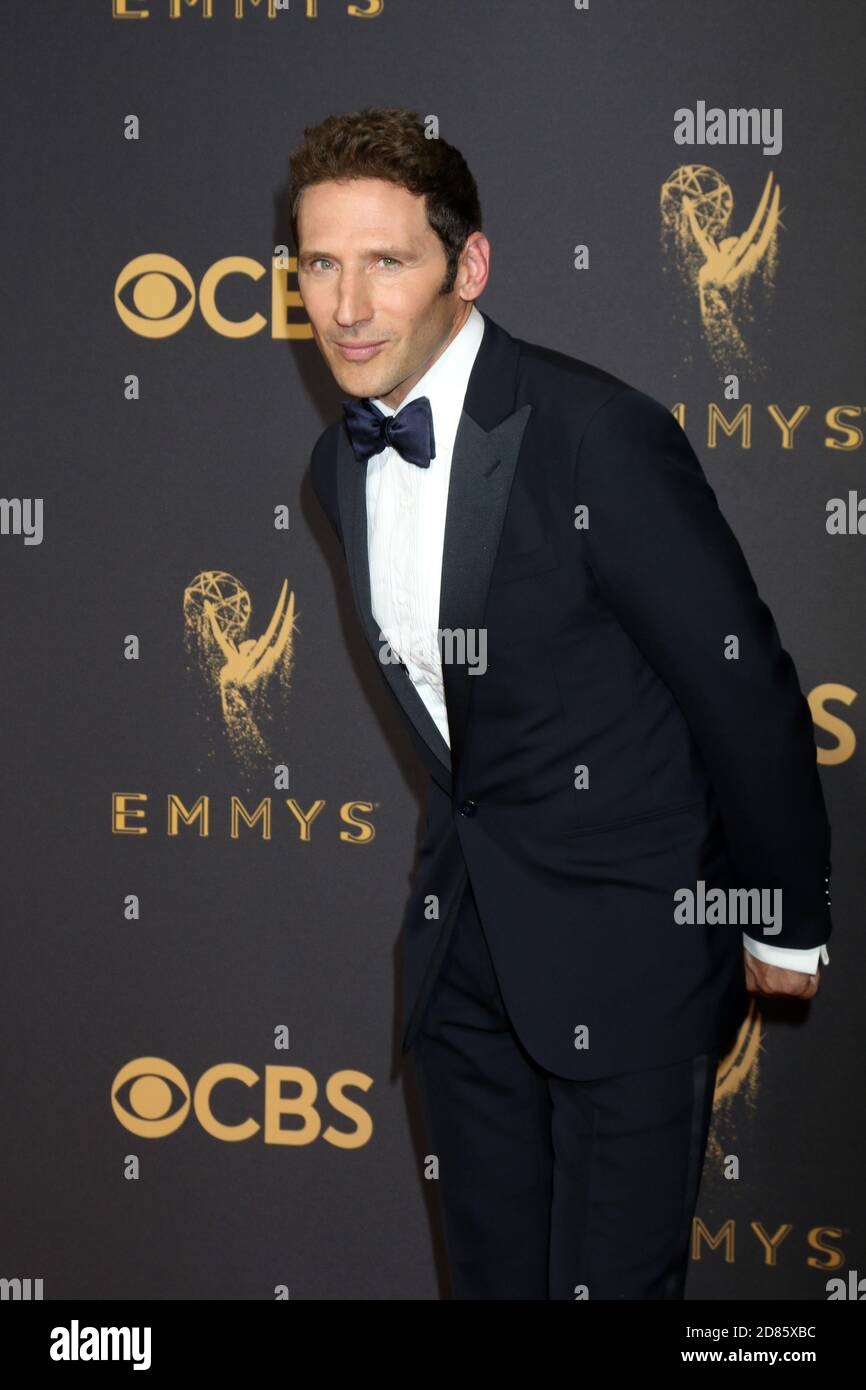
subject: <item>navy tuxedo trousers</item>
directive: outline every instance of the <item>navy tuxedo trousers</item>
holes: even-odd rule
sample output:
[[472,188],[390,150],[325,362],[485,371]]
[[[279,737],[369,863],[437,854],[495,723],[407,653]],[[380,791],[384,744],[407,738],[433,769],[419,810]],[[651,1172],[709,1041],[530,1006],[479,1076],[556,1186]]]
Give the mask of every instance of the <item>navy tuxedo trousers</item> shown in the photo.
[[453,1298],[489,1300],[683,1299],[691,1230],[711,1117],[718,1052],[706,1053],[664,1066],[586,1081],[560,1078],[542,1069],[523,1048],[508,1018],[472,891],[468,880],[448,944],[430,986],[419,1033],[412,1052],[430,1153],[439,1159],[438,1186]]

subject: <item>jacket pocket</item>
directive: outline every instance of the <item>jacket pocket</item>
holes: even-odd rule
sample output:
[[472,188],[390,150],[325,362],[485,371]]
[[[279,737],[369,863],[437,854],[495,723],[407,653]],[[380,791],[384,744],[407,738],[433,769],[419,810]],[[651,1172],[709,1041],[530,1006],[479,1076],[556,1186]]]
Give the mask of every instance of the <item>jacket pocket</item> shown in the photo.
[[618,819],[584,826],[565,832],[567,839],[587,834],[604,833],[648,821],[659,820],[675,816],[704,807],[704,797],[684,803],[679,803],[652,811]]

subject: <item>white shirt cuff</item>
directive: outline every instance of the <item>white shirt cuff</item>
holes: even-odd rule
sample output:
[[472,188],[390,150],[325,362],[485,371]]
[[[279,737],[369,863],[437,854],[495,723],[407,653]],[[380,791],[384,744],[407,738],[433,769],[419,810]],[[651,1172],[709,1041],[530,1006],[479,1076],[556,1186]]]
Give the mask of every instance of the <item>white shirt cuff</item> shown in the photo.
[[812,948],[797,948],[772,946],[743,934],[743,944],[749,952],[764,962],[781,968],[813,974],[817,971],[819,959],[825,965],[829,964],[829,957],[826,944]]

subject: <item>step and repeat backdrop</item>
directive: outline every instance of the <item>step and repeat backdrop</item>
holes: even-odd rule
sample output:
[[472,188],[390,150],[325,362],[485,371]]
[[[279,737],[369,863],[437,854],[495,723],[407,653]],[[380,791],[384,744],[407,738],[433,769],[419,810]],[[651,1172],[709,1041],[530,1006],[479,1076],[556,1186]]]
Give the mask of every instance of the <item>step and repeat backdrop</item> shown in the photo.
[[816,753],[833,828],[834,934],[818,997],[809,1005],[755,1003],[718,1078],[713,1127],[693,1234],[690,1299],[814,1300],[866,1291],[862,1158],[864,804],[866,520],[861,143],[863,14],[859,0],[728,0],[357,0],[7,0],[2,9],[4,248],[0,565],[2,569],[2,1080],[0,1264],[3,1297],[110,1299],[434,1299],[448,1294],[442,1240],[411,1066],[400,1066],[401,922],[423,817],[425,776],[354,618],[342,555],[306,476],[312,444],[341,407],[300,304],[285,198],[290,150],[327,114],[378,104],[408,106],[463,152],[478,181],[493,271],[480,305],[512,334],[594,362],[668,404],[686,429],[770,605],[813,712]]

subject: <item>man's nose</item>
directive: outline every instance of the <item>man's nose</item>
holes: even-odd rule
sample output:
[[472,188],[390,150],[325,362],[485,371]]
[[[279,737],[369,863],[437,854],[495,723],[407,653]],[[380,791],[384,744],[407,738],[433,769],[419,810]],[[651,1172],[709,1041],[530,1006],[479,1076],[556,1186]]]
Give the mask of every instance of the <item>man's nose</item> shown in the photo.
[[359,278],[343,276],[340,280],[338,291],[338,303],[335,316],[341,327],[347,328],[371,318],[372,308],[368,287]]

